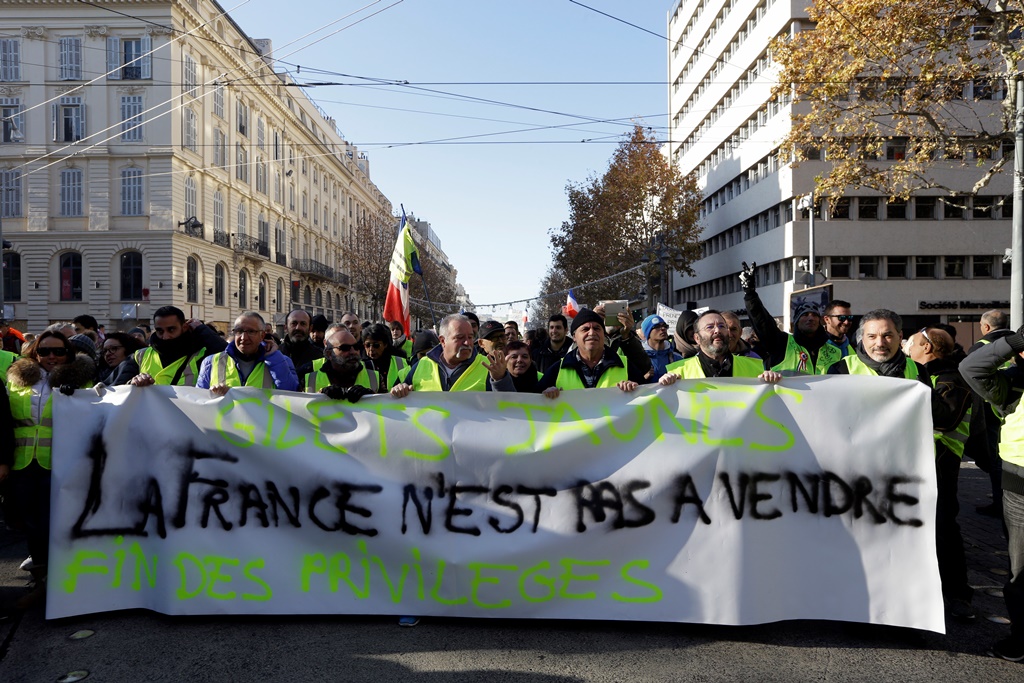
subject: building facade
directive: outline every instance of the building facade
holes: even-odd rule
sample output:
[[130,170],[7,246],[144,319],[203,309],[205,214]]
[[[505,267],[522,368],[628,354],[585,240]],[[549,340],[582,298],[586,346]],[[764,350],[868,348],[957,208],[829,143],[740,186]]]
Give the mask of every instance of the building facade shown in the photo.
[[[811,192],[826,160],[809,160],[795,168],[778,162],[778,145],[796,105],[787,98],[771,98],[776,76],[767,48],[775,37],[813,28],[807,20],[806,2],[787,0],[678,0],[668,13],[670,138],[666,151],[684,174],[696,171],[705,195],[702,217],[703,256],[694,266],[696,277],[673,275],[671,304],[678,308],[700,306],[737,310],[745,309],[738,278],[742,262],[756,262],[759,292],[768,309],[783,318],[788,330],[790,295],[808,285],[809,215],[799,201]],[[1012,202],[1003,200],[1012,193],[1012,173],[996,177],[980,197],[953,200],[938,191],[923,192],[907,202],[895,202],[865,189],[853,191],[830,207],[827,201],[816,202],[814,229],[815,281],[833,284],[833,297],[850,301],[856,314],[884,306],[903,315],[906,329],[937,321],[963,324],[965,333],[985,309],[1008,306],[1010,270],[1001,257],[1010,244]],[[945,185],[968,192],[979,174],[961,168],[935,171]],[[907,152],[893,139],[880,165]],[[987,101],[977,106],[998,106],[998,101]]]
[[4,238],[13,245],[4,251],[4,312],[21,329],[35,332],[51,322],[88,312],[113,331],[150,319],[155,308],[172,303],[189,315],[226,328],[240,311],[251,309],[280,324],[289,310],[298,307],[333,318],[350,309],[368,315],[368,298],[350,288],[341,246],[364,216],[391,211],[391,204],[370,179],[369,159],[341,136],[334,122],[284,74],[275,72],[271,41],[251,39],[214,0],[137,0],[126,17],[124,3],[101,0],[92,3],[0,0],[0,115],[4,119],[0,151],[0,205]]

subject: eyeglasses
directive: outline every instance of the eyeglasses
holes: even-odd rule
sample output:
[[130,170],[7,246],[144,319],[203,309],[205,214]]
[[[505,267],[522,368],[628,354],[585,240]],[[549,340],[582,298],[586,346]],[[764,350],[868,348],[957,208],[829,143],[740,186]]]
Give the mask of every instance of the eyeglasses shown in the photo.
[[848,322],[852,321],[853,317],[852,315],[836,315],[832,316],[826,316],[837,320],[840,322]]
[[336,352],[347,353],[353,350],[358,350],[359,346],[358,344],[341,344],[337,346],[333,346],[329,344],[325,344],[325,351],[330,352]]
[[385,347],[385,344],[379,341],[368,341],[364,343],[364,348],[371,349],[381,349]]
[[261,336],[261,337],[265,334],[265,330],[257,330],[245,328],[233,328],[231,332],[236,336],[241,336],[245,335],[250,336]]
[[52,355],[59,357],[65,357],[68,353],[66,348],[62,347],[39,347],[36,352],[38,356],[42,357]]
[[934,346],[934,344],[927,334],[927,328],[922,328],[918,333],[922,335],[925,340],[926,341],[930,344]]
[[111,353],[122,350],[124,350],[125,347],[121,345],[114,346],[107,346],[103,348],[103,354]]

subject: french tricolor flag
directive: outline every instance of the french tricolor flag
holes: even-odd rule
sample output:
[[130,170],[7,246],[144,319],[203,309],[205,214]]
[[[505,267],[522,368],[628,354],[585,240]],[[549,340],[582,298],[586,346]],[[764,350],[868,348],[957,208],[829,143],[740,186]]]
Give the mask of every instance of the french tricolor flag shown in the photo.
[[575,297],[572,289],[570,289],[567,296],[567,301],[565,306],[563,306],[563,313],[570,318],[574,318],[579,313],[580,309]]

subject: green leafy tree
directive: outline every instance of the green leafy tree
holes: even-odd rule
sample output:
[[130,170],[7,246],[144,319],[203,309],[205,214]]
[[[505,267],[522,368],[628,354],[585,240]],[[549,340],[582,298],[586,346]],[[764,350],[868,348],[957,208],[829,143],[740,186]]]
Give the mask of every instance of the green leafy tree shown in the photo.
[[[560,227],[549,231],[554,263],[545,284],[557,283],[575,287],[576,300],[593,304],[602,299],[630,298],[652,281],[657,282],[663,266],[692,275],[691,263],[699,257],[699,208],[702,197],[694,175],[684,176],[664,156],[652,130],[638,124],[617,148],[604,174],[581,183],[570,183],[567,187],[570,216]],[[631,269],[639,265],[643,267],[632,273],[587,287],[579,285]]]

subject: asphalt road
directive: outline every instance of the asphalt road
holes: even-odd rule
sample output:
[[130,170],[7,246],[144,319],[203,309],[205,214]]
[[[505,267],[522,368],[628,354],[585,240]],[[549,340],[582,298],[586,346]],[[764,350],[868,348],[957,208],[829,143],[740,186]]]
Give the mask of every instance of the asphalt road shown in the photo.
[[[427,683],[457,681],[518,681],[534,683],[581,681],[933,681],[1024,682],[1024,665],[986,657],[987,645],[1008,633],[1000,590],[1008,565],[999,521],[976,514],[973,507],[990,501],[987,476],[968,463],[961,469],[961,521],[979,618],[971,624],[949,623],[946,636],[884,627],[821,621],[798,621],[749,627],[721,627],[654,623],[425,619],[417,628],[399,628],[394,617],[239,618],[235,617],[172,618],[142,611],[103,614],[46,622],[41,604],[0,621],[0,682],[53,682],[74,671],[88,672],[87,681],[406,681]],[[17,568],[26,553],[22,538],[0,529],[0,604],[9,604],[27,591],[28,575]],[[83,629],[94,632],[87,638],[72,638]]]

